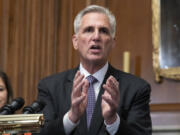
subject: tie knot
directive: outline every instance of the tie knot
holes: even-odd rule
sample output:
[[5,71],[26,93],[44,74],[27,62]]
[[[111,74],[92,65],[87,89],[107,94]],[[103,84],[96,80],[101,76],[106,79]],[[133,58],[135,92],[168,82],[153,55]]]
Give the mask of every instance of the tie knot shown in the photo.
[[92,84],[96,82],[97,80],[94,76],[90,75],[87,77],[87,80],[90,81],[88,82]]

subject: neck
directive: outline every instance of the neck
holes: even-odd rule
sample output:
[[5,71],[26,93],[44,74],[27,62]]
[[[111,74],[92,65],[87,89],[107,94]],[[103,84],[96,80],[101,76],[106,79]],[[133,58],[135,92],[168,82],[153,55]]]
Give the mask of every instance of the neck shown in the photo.
[[90,62],[85,63],[81,62],[82,66],[91,74],[93,74],[103,67],[106,63],[107,62],[99,63],[100,62],[96,63]]

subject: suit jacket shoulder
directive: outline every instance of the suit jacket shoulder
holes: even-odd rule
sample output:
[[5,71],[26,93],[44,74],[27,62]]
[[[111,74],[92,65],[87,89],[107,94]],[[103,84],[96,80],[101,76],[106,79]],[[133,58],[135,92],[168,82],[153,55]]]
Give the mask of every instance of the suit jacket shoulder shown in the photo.
[[126,73],[113,67],[110,64],[107,75],[109,76],[111,75],[115,77],[118,81],[120,83],[120,87],[123,89],[133,88],[131,89],[133,90],[139,90],[144,88],[145,87],[150,87],[149,83],[143,79],[129,73]]
[[60,80],[61,82],[68,81],[72,81],[74,77],[76,72],[77,72],[78,68],[73,69],[69,70],[63,72],[57,73],[46,77],[40,80],[40,84],[41,82],[46,83],[48,82],[48,85],[52,84],[52,86],[56,84],[59,84]]

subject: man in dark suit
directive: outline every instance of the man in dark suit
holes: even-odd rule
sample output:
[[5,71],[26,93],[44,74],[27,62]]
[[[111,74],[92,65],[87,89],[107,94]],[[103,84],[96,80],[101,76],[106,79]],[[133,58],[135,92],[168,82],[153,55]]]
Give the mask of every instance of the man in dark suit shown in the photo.
[[106,8],[94,5],[91,5],[82,10],[76,17],[74,23],[74,29],[75,33],[72,39],[74,48],[79,52],[80,60],[80,64],[77,68],[44,78],[39,82],[38,89],[39,90],[38,99],[44,101],[46,105],[43,111],[45,118],[45,124],[41,131],[41,135],[87,135],[116,135],[114,134],[123,135],[151,135],[151,122],[149,106],[150,96],[150,87],[148,83],[141,79],[129,74],[116,69],[110,65],[107,61],[108,56],[111,50],[115,45],[115,33],[116,21],[114,15]]

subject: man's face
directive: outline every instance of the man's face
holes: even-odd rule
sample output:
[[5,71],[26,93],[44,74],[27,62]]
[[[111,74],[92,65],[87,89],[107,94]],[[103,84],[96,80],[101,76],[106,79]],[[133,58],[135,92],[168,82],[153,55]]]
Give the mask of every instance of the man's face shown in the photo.
[[75,49],[78,50],[78,51],[80,55],[80,61],[83,63],[92,62],[96,63],[100,63],[104,64],[107,60],[107,58],[111,50],[115,43],[113,42],[115,42],[110,32],[110,26],[109,21],[106,15],[105,14],[93,12],[94,13],[88,13],[82,17],[81,23],[78,34],[74,35],[73,38],[73,44]]

